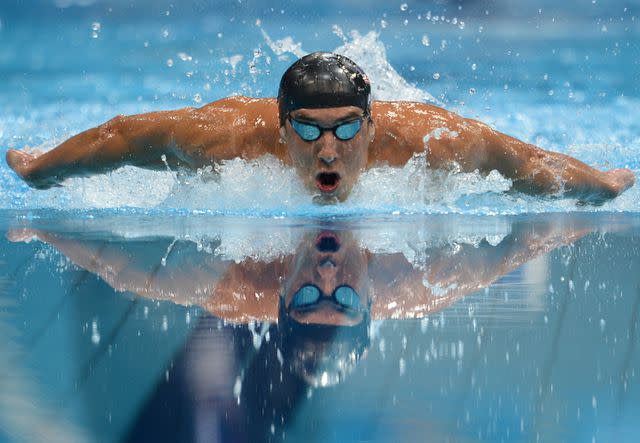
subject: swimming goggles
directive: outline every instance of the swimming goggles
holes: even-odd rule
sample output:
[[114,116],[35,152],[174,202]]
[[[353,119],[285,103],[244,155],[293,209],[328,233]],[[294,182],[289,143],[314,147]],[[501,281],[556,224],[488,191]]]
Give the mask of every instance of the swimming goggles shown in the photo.
[[341,123],[331,127],[322,127],[315,124],[299,121],[289,117],[289,120],[294,130],[303,140],[311,142],[319,139],[322,133],[329,130],[332,131],[338,140],[346,141],[354,138],[361,128],[363,118],[361,118]]
[[[302,309],[309,308],[319,303],[320,299],[323,294],[321,290],[316,286],[312,284],[306,284],[296,291],[288,308]],[[338,305],[345,310],[358,311],[364,311],[358,293],[351,287],[347,285],[343,285],[336,288],[331,295],[331,299]]]

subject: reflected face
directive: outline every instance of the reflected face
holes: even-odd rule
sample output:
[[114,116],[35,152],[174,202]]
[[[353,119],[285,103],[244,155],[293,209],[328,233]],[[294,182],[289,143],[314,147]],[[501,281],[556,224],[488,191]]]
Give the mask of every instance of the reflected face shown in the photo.
[[[308,238],[302,243],[290,265],[284,287],[285,300],[284,301],[290,317],[300,323],[334,325],[357,325],[363,320],[369,305],[368,262],[366,254],[349,235],[339,237],[335,231],[322,231],[317,236]],[[295,297],[297,303],[301,298],[301,288],[309,288],[310,284],[318,288],[320,296],[316,303],[305,306],[298,306],[293,302]],[[349,302],[348,306],[354,306],[353,301],[361,308],[350,309],[340,303]],[[351,294],[356,294],[357,300],[352,299]]]
[[[290,160],[304,183],[306,188],[318,196],[319,203],[333,203],[346,200],[358,177],[367,165],[369,145],[373,139],[375,132],[373,122],[364,115],[363,109],[353,106],[317,109],[299,109],[291,112],[280,130],[282,137],[287,145]],[[295,122],[306,123],[323,128],[334,128],[338,125],[360,121],[361,125],[354,137],[347,140],[339,139],[349,134],[353,127],[348,125],[336,130],[323,130],[317,140],[305,140],[292,125],[292,119],[300,131],[302,127]]]

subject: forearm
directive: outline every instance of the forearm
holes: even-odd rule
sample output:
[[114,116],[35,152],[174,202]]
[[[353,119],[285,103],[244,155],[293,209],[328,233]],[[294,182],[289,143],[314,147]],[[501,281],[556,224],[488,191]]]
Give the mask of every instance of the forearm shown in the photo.
[[47,184],[59,183],[67,178],[106,172],[127,164],[150,168],[162,167],[162,156],[167,154],[171,136],[171,125],[161,128],[156,118],[133,116],[129,117],[117,117],[104,124],[76,135],[55,148],[35,158],[27,164],[21,175],[28,182]]
[[486,149],[485,170],[497,170],[506,177],[512,179],[514,190],[532,194],[546,194],[578,198],[582,201],[592,203],[599,203],[615,197],[634,184],[634,176],[631,171],[622,169],[607,171],[597,170],[574,158],[564,154],[544,150],[503,134],[488,129],[484,130]]

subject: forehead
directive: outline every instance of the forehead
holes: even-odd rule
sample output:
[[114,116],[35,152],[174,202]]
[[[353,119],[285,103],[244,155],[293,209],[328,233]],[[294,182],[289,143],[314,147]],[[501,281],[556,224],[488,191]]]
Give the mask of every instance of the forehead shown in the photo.
[[364,113],[361,108],[353,106],[342,106],[344,107],[322,108],[313,109],[309,108],[302,108],[291,112],[290,116],[295,119],[298,119],[326,124],[330,124],[336,122],[349,119],[349,118],[362,117]]

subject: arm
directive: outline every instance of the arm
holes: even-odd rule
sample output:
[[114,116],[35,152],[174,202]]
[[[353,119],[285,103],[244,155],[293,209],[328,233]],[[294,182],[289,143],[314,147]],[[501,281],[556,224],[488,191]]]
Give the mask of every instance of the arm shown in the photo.
[[66,234],[27,229],[8,231],[9,241],[29,241],[35,238],[54,247],[76,265],[100,277],[116,291],[128,291],[144,297],[156,300],[168,300],[174,303],[186,305],[198,305],[220,318],[237,323],[245,323],[252,320],[275,321],[278,314],[279,278],[282,274],[282,259],[267,263],[247,259],[239,263],[221,259],[216,255],[199,250],[195,243],[174,240],[170,238],[107,241],[87,239]]
[[223,160],[238,157],[255,158],[268,152],[280,157],[285,153],[276,152],[279,146],[277,142],[278,129],[276,104],[274,100],[234,97],[215,102],[200,108],[189,108],[173,111],[156,112],[130,116],[119,116],[101,125],[78,134],[52,150],[38,156],[15,150],[9,150],[6,157],[8,165],[31,186],[44,189],[57,185],[67,178],[107,172],[125,165],[131,165],[152,169],[162,169],[167,167],[184,166],[194,169]]
[[633,185],[635,178],[633,172],[627,169],[617,169],[605,172],[597,170],[567,155],[544,150],[496,131],[478,121],[467,119],[441,108],[427,104],[400,102],[376,102],[371,110],[378,129],[371,151],[370,163],[384,162],[394,166],[404,165],[414,154],[424,153],[431,168],[450,168],[454,162],[465,172],[479,171],[485,173],[495,170],[513,181],[515,190],[532,194],[553,194],[579,198],[584,202],[599,203],[616,196]]
[[511,272],[534,258],[547,253],[560,246],[571,244],[594,230],[588,224],[578,219],[516,223],[511,233],[495,247],[484,241],[478,246],[463,244],[457,246],[452,254],[452,245],[442,248],[427,250],[429,259],[424,268],[418,269],[411,265],[402,254],[385,255],[373,258],[369,274],[375,276],[374,290],[377,295],[373,308],[373,318],[421,317],[442,310],[465,296],[490,285],[500,277]]
[[608,171],[599,171],[568,155],[544,150],[493,130],[486,126],[474,121],[469,121],[470,125],[478,127],[486,147],[484,171],[497,170],[503,175],[511,179],[516,190],[533,194],[558,194],[579,199],[583,202],[599,204],[620,194],[634,184],[635,178],[633,172],[627,169],[616,169]]

